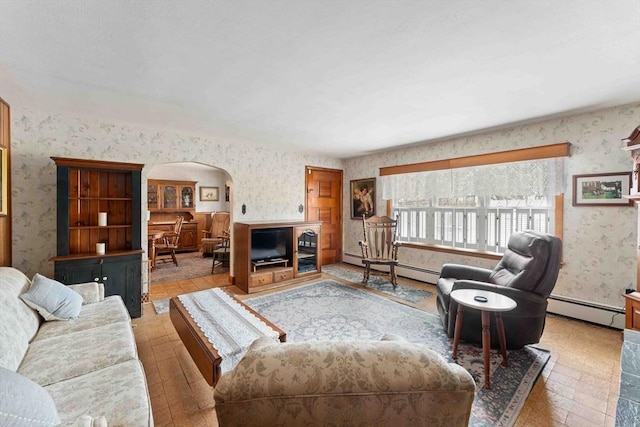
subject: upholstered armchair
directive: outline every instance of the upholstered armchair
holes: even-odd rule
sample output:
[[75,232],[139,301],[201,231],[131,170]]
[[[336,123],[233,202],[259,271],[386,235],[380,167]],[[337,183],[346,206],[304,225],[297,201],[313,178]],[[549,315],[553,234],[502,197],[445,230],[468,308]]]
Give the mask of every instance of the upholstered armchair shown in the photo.
[[203,256],[207,254],[213,254],[215,250],[224,240],[224,236],[229,234],[230,228],[230,213],[221,211],[219,212],[215,212],[211,214],[211,226],[209,230],[203,230],[204,237],[201,240],[201,244]]
[[293,343],[277,343],[266,337],[260,338],[253,343],[235,368],[223,374],[214,390],[215,407],[219,426],[341,426],[346,425],[373,426],[467,426],[475,393],[475,381],[465,369],[454,363],[449,363],[426,345],[409,342],[398,336],[387,335],[380,341],[312,341]]
[[[506,339],[507,348],[513,349],[539,342],[544,328],[548,297],[555,286],[560,267],[562,248],[562,241],[554,236],[529,230],[512,234],[503,257],[494,270],[455,264],[444,264],[437,284],[437,308],[444,327],[449,337],[453,337],[458,304],[450,298],[450,293],[456,289],[481,289],[496,292],[507,296],[516,301],[517,307],[513,310],[502,313]],[[464,341],[482,343],[481,316],[479,310],[465,309],[460,339]],[[495,322],[491,322],[491,347],[499,347],[498,335],[495,330]]]

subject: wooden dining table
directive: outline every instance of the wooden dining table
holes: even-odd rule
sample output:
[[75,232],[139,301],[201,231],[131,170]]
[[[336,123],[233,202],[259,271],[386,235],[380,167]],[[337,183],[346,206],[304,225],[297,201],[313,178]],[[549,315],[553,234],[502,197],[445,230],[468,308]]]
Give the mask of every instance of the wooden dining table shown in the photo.
[[155,268],[156,250],[155,244],[157,240],[163,239],[165,231],[160,230],[148,229],[148,253],[150,266],[152,271]]

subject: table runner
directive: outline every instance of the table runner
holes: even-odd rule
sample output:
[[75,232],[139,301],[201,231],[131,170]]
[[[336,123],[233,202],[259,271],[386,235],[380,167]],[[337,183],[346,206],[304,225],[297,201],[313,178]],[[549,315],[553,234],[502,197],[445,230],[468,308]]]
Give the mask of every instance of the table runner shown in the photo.
[[220,367],[223,373],[233,369],[245,354],[250,344],[256,339],[263,336],[271,337],[275,342],[279,342],[279,333],[262,321],[222,290],[217,288],[195,292],[177,296],[208,340],[218,352],[222,360]]

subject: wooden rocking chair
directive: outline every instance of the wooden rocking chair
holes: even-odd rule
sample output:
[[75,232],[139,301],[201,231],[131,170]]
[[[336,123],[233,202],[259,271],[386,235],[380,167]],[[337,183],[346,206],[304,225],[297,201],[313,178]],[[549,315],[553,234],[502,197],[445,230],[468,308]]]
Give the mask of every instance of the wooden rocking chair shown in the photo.
[[359,242],[362,253],[362,262],[365,266],[365,270],[362,282],[366,287],[370,276],[371,265],[384,265],[389,266],[390,280],[395,290],[397,286],[397,280],[395,268],[398,264],[397,255],[399,245],[396,241],[397,225],[397,219],[392,219],[386,216],[374,216],[367,218],[363,214],[363,226],[364,240]]

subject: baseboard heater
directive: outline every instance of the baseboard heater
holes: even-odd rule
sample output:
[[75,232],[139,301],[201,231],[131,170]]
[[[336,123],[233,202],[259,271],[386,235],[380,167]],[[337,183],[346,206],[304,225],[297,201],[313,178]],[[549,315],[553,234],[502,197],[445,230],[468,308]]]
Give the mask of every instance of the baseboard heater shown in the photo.
[[[624,307],[618,307],[581,300],[552,294],[548,300],[548,312],[567,317],[617,329],[624,329],[625,317],[625,311]],[[400,264],[396,271],[399,276],[408,278],[429,284],[435,285],[440,274],[439,271],[408,265]],[[362,256],[351,254],[343,254],[343,262],[354,265],[362,266],[361,260]],[[378,269],[378,271],[388,271],[388,269]]]

